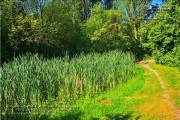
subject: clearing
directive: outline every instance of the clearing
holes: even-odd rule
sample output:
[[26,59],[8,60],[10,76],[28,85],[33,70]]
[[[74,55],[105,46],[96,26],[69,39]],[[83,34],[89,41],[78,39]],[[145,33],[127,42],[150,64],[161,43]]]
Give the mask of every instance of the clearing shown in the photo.
[[104,93],[105,94],[98,95],[93,98],[83,98],[77,102],[76,106],[78,106],[80,110],[74,111],[64,112],[60,111],[56,111],[50,118],[56,119],[60,118],[65,119],[100,120],[180,120],[180,109],[179,111],[180,105],[180,72],[175,68],[167,67],[160,65],[156,64],[153,60],[146,60],[148,61],[143,61],[138,64],[139,68],[141,69],[137,77],[125,83],[120,84],[116,88]]

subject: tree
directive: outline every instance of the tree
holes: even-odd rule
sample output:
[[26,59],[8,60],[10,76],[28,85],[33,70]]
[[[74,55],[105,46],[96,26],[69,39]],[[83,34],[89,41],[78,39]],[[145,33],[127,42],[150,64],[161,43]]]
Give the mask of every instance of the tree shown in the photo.
[[144,40],[142,42],[143,47],[147,49],[149,51],[151,51],[151,53],[155,58],[157,63],[166,64],[172,66],[179,66],[180,56],[179,50],[180,42],[180,29],[179,31],[180,25],[180,8],[179,4],[178,4],[173,1],[168,1],[157,14],[152,20],[139,31],[141,31],[140,33],[143,37]]
[[91,8],[93,8],[95,4],[102,4],[103,8],[107,9],[111,9],[113,6],[113,1],[115,0],[102,0],[104,1],[100,0],[82,0],[81,3],[81,12],[82,10],[81,15],[82,16],[81,19],[83,21],[87,20],[90,16],[91,12]]
[[95,50],[101,52],[107,51],[121,47],[123,49],[127,47],[128,42],[127,38],[128,36],[126,33],[128,26],[122,22],[126,18],[121,10],[105,10],[101,4],[98,4],[93,7],[91,16],[84,25],[84,29],[87,34],[87,35],[91,40],[94,45]]
[[[61,53],[68,51],[71,54],[79,53],[80,51],[84,51],[89,43],[81,29],[80,16],[81,9],[80,8],[80,2],[76,1],[62,1],[56,0],[49,2],[44,5],[44,3],[38,3],[41,2],[37,0],[27,1],[20,1],[13,0],[9,2],[5,0],[0,3],[2,10],[2,30],[7,32],[2,32],[2,46],[3,50],[2,58],[5,59],[12,58],[14,53],[18,55],[27,52],[38,53],[42,54],[46,56],[61,55]],[[7,57],[7,51],[9,52]],[[11,48],[10,51],[7,49]]]
[[139,39],[138,35],[138,31],[141,26],[143,26],[144,22],[145,22],[144,20],[149,17],[149,14],[147,14],[148,7],[150,4],[152,0],[128,0],[126,1],[122,1],[122,5],[124,10],[124,13],[128,19],[129,24],[133,27],[133,29],[132,34],[134,35],[134,39],[137,40]]

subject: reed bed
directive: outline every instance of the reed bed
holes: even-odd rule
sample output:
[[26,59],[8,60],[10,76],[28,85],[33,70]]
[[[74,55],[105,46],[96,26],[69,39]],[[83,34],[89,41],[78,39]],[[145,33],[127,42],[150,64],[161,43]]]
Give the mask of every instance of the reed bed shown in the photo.
[[135,59],[133,55],[129,53],[124,53],[120,51],[111,51],[111,52],[100,54],[94,53],[87,55],[82,54],[79,56],[72,58],[71,59],[67,56],[63,58],[55,58],[48,60],[38,56],[38,55],[33,56],[29,55],[22,56],[15,59],[14,61],[4,65],[1,69],[2,76],[1,81],[1,92],[2,112],[6,113],[8,108],[12,106],[31,106],[33,105],[38,106],[43,104],[49,101],[57,99],[62,102],[71,102],[76,100],[83,96],[86,97],[92,97],[97,94],[102,93],[110,89],[115,88],[119,84],[127,81],[134,77],[137,73],[137,68],[134,63]]

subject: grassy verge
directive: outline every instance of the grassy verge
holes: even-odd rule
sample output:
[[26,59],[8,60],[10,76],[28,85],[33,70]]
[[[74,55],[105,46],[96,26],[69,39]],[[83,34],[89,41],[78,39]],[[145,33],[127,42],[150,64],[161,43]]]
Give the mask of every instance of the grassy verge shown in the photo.
[[[163,91],[160,86],[155,75],[147,70],[141,67],[139,67],[139,74],[131,80],[126,83],[121,84],[117,86],[118,87],[109,91],[104,94],[102,94],[93,98],[83,98],[77,102],[77,106],[79,106],[81,115],[77,118],[83,120],[105,120],[120,119],[124,120],[147,119],[158,119],[165,115],[169,116],[171,115],[166,112],[162,112],[158,110],[163,109],[164,103],[157,109],[161,102],[161,101],[157,100],[157,98]],[[56,112],[55,116],[60,118],[69,114],[66,113],[66,115],[61,112]]]
[[164,82],[165,85],[168,89],[170,95],[172,96],[176,106],[178,106],[180,109],[180,71],[178,71],[178,69],[170,67],[162,66],[163,65],[152,64],[151,67],[157,71],[161,77]]
[[148,98],[138,96],[136,95],[141,93],[145,81],[144,76],[144,71],[140,68],[139,67],[139,72],[138,76],[137,76],[125,83],[123,83],[119,85],[115,88],[106,92],[106,93],[98,95],[92,98],[88,97],[81,98],[81,99],[77,101],[76,106],[78,106],[80,110],[76,111],[68,111],[70,112],[64,111],[57,111],[50,117],[48,118],[69,118],[67,119],[74,118],[84,120],[93,120],[91,119],[98,120],[103,120],[122,119],[135,119],[139,117],[140,117],[138,112],[137,110],[137,106],[141,103],[148,100],[146,99]]
[[[62,84],[63,80],[60,76],[64,73],[59,74],[59,70],[62,71],[67,70],[64,76],[65,80],[73,81],[70,83],[66,83],[66,81],[60,86],[57,99],[53,99],[50,95],[49,98],[45,103],[41,102],[38,109],[33,109],[41,112],[38,114],[32,115],[30,112],[29,116],[27,115],[15,116],[10,115],[5,118],[8,119],[26,119],[51,120],[71,120],[69,119],[78,120],[103,120],[122,119],[126,120],[143,119],[155,120],[164,119],[174,119],[174,114],[171,108],[163,99],[163,91],[156,76],[152,72],[147,69],[137,65],[132,64],[128,64],[127,60],[124,59],[124,64],[119,64],[123,62],[123,61],[117,61],[118,56],[115,55],[113,60],[111,55],[112,54],[108,54],[106,59],[101,60],[103,56],[96,56],[99,61],[96,61],[100,64],[99,67],[93,61],[90,66],[87,56],[86,58],[69,61],[57,60],[55,59],[51,61],[42,61],[38,59],[32,60],[29,63],[28,59],[22,63],[16,62],[12,63],[5,68],[3,68],[3,73],[7,72],[3,79],[11,81],[14,80],[12,85],[16,85],[17,89],[12,88],[8,91],[4,91],[4,96],[8,98],[1,99],[9,106],[8,102],[12,102],[12,105],[18,101],[5,101],[6,99],[9,100],[8,96],[12,94],[16,99],[11,100],[21,100],[25,99],[26,101],[22,101],[23,103],[29,102],[24,98],[29,98],[29,96],[24,96],[25,95],[29,95],[27,91],[25,90],[31,90],[39,79],[43,77],[46,82],[47,88],[52,88],[53,84],[55,87],[57,81],[62,80],[61,82]],[[162,79],[166,83],[166,87],[170,90],[170,93],[173,97],[177,106],[179,106],[180,100],[179,90],[180,86],[180,75],[177,69],[166,67],[160,65],[152,64],[151,67],[157,71]],[[80,74],[81,79],[84,85],[89,88],[93,88],[88,91],[83,86],[83,89],[73,89],[73,87],[76,88],[76,82],[73,82],[77,76]],[[69,90],[69,93],[78,95],[84,88],[84,93],[77,99],[68,99],[69,97],[65,100],[67,102],[62,102],[66,97],[61,95],[67,95],[67,90]],[[89,84],[96,78],[92,74],[99,75],[97,80],[99,84]],[[34,80],[32,85],[31,81],[26,83],[27,87],[22,84],[27,79],[31,80],[33,79],[29,76],[33,76]],[[23,92],[24,89],[26,93],[22,94],[22,96],[18,96],[13,90],[19,90],[19,92]],[[35,92],[31,91],[30,97],[31,96],[38,97]],[[119,77],[120,81],[114,85],[117,87],[113,87],[114,83],[113,81],[115,78],[118,82]],[[75,73],[80,69],[75,70],[77,66],[81,66],[80,70],[79,74]],[[74,76],[72,79],[73,73],[72,75],[73,71],[69,72],[67,71],[74,67]],[[92,81],[86,82],[84,81],[86,77],[91,78],[92,75],[92,79],[87,79]],[[102,88],[106,88],[109,84],[109,90],[101,91]],[[8,89],[4,81],[3,86],[5,90],[9,90]],[[98,67],[98,69],[90,69],[93,65]],[[105,74],[105,70],[108,70],[112,74]],[[48,81],[56,82],[50,85],[48,85]],[[109,63],[109,69],[105,69],[108,65],[104,63]],[[90,68],[85,71],[81,72],[83,69],[84,71],[86,67]],[[114,59],[113,63],[118,63],[118,67],[117,68],[117,64],[112,64],[112,62]],[[94,56],[88,56],[94,60]],[[101,87],[102,83],[104,83],[105,87]],[[94,91],[98,92],[95,94],[91,95]],[[125,69],[126,65],[130,65],[129,67]],[[39,90],[38,86],[34,91]],[[52,108],[47,108],[47,106],[52,106]],[[39,60],[40,65],[36,64]],[[34,102],[29,101],[30,105]],[[117,69],[115,71],[114,69],[116,65]],[[59,108],[54,108],[53,106],[57,106]],[[57,68],[59,64],[61,67]],[[132,76],[130,77],[127,79],[127,76]],[[69,84],[71,87],[67,88]],[[45,114],[41,113],[45,111]],[[22,82],[16,81],[21,80]],[[44,110],[41,111],[42,107]],[[131,62],[131,59],[128,60]],[[121,75],[120,77],[116,76]],[[127,81],[124,81],[125,78]],[[42,68],[46,68],[45,70]],[[14,83],[18,83],[17,85]],[[22,87],[23,89],[19,89]],[[51,90],[50,93],[51,96]]]
[[[139,66],[138,67],[139,74],[130,80],[128,82],[117,85],[116,88],[109,90],[104,93],[98,94],[92,97],[88,96],[81,97],[76,103],[70,105],[69,108],[65,108],[66,109],[61,108],[54,110],[52,108],[50,116],[47,114],[39,116],[31,116],[32,119],[47,120],[71,120],[69,119],[78,120],[114,120],[112,119],[133,120],[138,119],[142,120],[146,119],[153,120],[166,119],[170,119],[174,118],[174,114],[170,112],[172,110],[167,105],[162,99],[163,90],[162,89],[158,82],[157,78],[153,73],[146,69]],[[61,104],[60,101],[52,101],[48,104],[52,106],[57,106]],[[66,106],[67,107],[67,103]]]
[[158,120],[163,119],[168,120],[175,119],[175,114],[173,108],[166,103],[163,98],[163,94],[164,92],[160,85],[160,84],[157,77],[155,76],[153,72],[152,72],[147,69],[145,69],[145,73],[144,74],[145,78],[145,82],[142,89],[141,88],[140,94],[136,95],[143,97],[143,96],[147,98],[147,101],[143,102],[142,103],[138,105],[137,109],[141,115],[140,120]]
[[[90,97],[83,98],[76,103],[76,106],[80,107],[78,111],[57,111],[48,118],[54,118],[71,119],[90,120],[111,120],[115,119],[130,120],[137,120],[135,119],[144,120],[155,120],[166,119],[168,120],[175,119],[175,114],[171,106],[168,105],[163,99],[163,89],[162,89],[156,76],[150,71],[146,69],[141,67],[139,70],[139,74],[135,77],[127,82],[119,85],[116,88],[106,92],[106,93],[96,96],[93,98],[88,98]],[[163,71],[171,69],[177,75],[175,71],[177,70],[172,68],[164,68],[164,70]],[[154,70],[155,68],[153,67],[158,67],[159,65],[154,64],[150,66],[152,66]],[[178,90],[178,85],[174,84],[176,86]],[[162,70],[159,74],[161,75]],[[163,77],[162,79],[166,76],[161,76]],[[162,67],[164,66],[159,66]],[[176,82],[177,83],[178,79]]]
[[94,97],[95,98],[83,98],[77,102],[76,106],[80,107],[79,108],[79,111],[67,112],[58,111],[51,116],[50,118],[74,118],[82,120],[109,120],[116,119],[133,120],[137,119],[142,120],[154,120],[165,119],[169,120],[171,119],[175,119],[175,114],[171,107],[163,100],[163,90],[161,87],[157,78],[153,73],[148,70],[142,67],[140,71],[139,69],[139,74],[131,80],[126,83],[121,84],[116,87],[116,88],[109,91],[104,94],[99,95]]

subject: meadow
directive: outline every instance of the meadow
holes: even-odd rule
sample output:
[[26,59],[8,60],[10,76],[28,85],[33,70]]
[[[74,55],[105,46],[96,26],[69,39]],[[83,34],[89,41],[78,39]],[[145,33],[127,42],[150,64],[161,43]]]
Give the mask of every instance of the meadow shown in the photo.
[[[147,119],[151,120],[168,119],[175,119],[176,113],[172,107],[167,104],[163,97],[164,92],[155,74],[147,69],[136,63],[134,56],[130,53],[125,53],[121,51],[110,51],[112,52],[102,53],[82,54],[78,56],[71,58],[67,56],[59,58],[46,59],[41,56],[28,54],[24,56],[21,56],[6,64],[1,67],[1,96],[2,118],[5,120],[52,120],[110,120],[114,119],[121,120],[131,120],[138,119],[142,120]],[[163,81],[168,93],[171,97],[171,102],[178,108],[180,107],[179,94],[180,85],[179,82],[180,77],[178,69],[161,65],[154,63],[148,64],[152,69],[156,70]]]
[[[2,113],[4,118],[7,119],[12,116],[19,119],[22,119],[27,116],[32,118],[33,114],[22,114],[20,113],[32,112],[31,109],[34,108],[46,107],[52,105],[58,101],[57,107],[60,106],[72,105],[82,98],[92,98],[96,96],[104,93],[109,90],[116,88],[120,84],[126,83],[131,79],[137,75],[139,68],[135,64],[135,59],[133,55],[129,53],[124,53],[121,51],[111,51],[111,52],[99,54],[97,53],[87,54],[89,55],[82,54],[73,58],[66,56],[62,58],[53,58],[49,60],[45,59],[41,56],[28,54],[14,59],[14,61],[5,64],[1,67],[2,79],[1,77],[2,103]],[[34,115],[37,117],[38,115]]]

